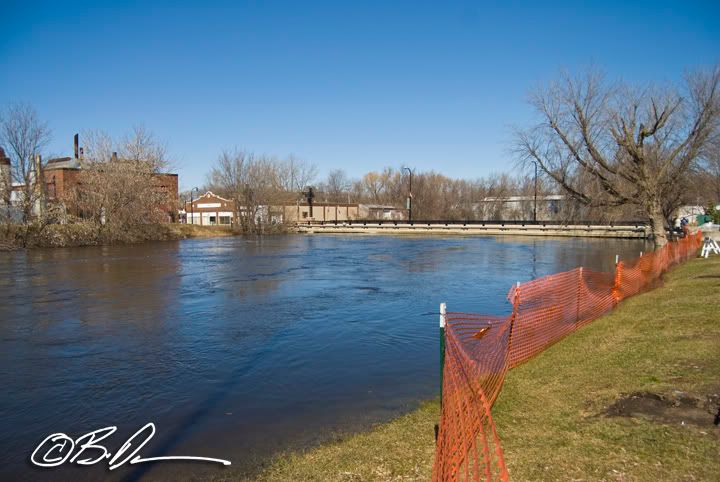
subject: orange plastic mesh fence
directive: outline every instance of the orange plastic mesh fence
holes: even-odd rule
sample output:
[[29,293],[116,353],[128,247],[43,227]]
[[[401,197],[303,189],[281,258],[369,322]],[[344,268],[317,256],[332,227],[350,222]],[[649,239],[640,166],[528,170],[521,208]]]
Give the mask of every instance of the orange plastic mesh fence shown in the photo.
[[490,413],[492,403],[499,393],[508,366],[507,357],[510,328],[509,320],[504,317],[491,317],[459,313],[448,313],[446,319],[446,343],[445,364],[443,372],[443,392],[440,429],[438,435],[435,464],[433,470],[433,480],[507,480],[507,471],[504,465],[500,443]]
[[498,436],[489,410],[499,394],[507,370],[525,362],[568,334],[611,310],[620,300],[653,286],[662,274],[674,265],[694,256],[702,243],[702,234],[698,233],[669,244],[656,251],[648,253],[632,261],[618,263],[615,274],[592,271],[581,267],[516,285],[508,292],[508,300],[513,304],[512,313],[506,317],[461,313],[447,313],[446,320],[445,364],[443,369],[442,408],[432,477],[434,481],[507,481],[509,477]]

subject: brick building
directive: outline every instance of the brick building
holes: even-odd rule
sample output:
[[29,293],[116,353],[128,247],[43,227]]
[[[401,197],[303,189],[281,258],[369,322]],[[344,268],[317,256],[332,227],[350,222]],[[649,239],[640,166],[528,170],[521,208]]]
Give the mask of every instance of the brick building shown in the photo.
[[236,203],[232,200],[226,199],[209,191],[196,199],[191,201],[186,201],[184,207],[186,223],[188,224],[207,225],[232,225],[236,223],[237,219],[237,212]]
[[[81,174],[82,170],[83,150],[79,146],[79,137],[76,133],[74,137],[74,157],[53,158],[47,161],[41,170],[45,188],[43,194],[47,203],[63,203],[69,213],[80,216],[69,202],[71,192],[75,189],[82,186]],[[171,173],[157,173],[152,175],[155,188],[164,194],[163,198],[165,199],[159,207],[167,215],[166,222],[177,222],[178,188],[178,175]],[[6,157],[4,152],[0,152],[0,185],[3,181],[5,171],[10,172],[10,159]],[[21,197],[24,190],[24,184],[12,184],[12,189],[10,200],[12,204],[16,204]],[[115,157],[114,162],[123,162]]]
[[[352,203],[314,202],[312,206],[312,214],[308,202],[304,201],[282,206],[282,221],[289,223],[316,221],[327,221],[336,222],[362,220],[407,220],[407,210],[388,205]],[[278,207],[272,207],[270,212],[277,213]]]

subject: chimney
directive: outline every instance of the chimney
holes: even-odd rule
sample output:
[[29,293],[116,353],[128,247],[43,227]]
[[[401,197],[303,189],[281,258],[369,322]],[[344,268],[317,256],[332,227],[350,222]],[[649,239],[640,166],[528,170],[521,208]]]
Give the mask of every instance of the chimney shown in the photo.
[[117,153],[118,152],[112,152],[112,161],[115,162],[118,160]]
[[82,147],[80,147],[79,150],[79,155],[80,159],[84,159],[84,151]]
[[45,192],[45,187],[44,176],[42,172],[42,159],[40,154],[36,154],[35,159],[35,172],[34,181],[37,191],[38,198],[37,201],[37,206],[38,212],[41,216],[44,212]]
[[11,184],[11,160],[6,155],[1,146],[0,148],[0,204],[7,204],[10,202]]
[[34,171],[34,182],[39,184],[40,186],[42,182],[41,175],[42,177],[42,158],[40,154],[36,154],[35,156]]
[[77,132],[74,136],[74,158],[77,159],[79,158],[79,135]]

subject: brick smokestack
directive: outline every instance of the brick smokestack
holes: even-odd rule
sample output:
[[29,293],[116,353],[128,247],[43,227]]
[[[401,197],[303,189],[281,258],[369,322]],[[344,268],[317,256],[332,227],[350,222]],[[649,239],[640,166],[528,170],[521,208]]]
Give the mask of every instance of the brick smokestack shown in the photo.
[[79,158],[79,135],[77,132],[74,136],[74,158],[77,159]]

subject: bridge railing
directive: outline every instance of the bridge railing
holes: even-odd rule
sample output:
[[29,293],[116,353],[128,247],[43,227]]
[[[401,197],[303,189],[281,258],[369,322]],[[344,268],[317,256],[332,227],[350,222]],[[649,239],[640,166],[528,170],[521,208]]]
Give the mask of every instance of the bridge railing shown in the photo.
[[555,226],[578,226],[589,227],[596,226],[619,227],[630,227],[638,229],[647,227],[647,222],[636,220],[608,222],[592,221],[583,220],[581,221],[549,221],[545,220],[541,221],[523,220],[415,220],[411,221],[405,220],[309,220],[295,223],[299,226],[409,226],[466,226],[538,226],[542,227]]

